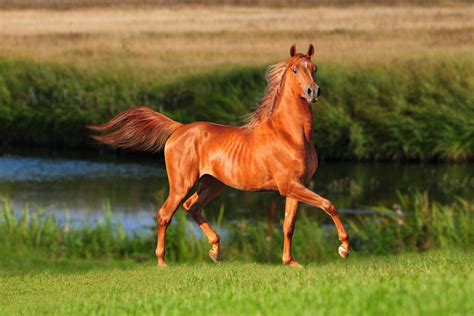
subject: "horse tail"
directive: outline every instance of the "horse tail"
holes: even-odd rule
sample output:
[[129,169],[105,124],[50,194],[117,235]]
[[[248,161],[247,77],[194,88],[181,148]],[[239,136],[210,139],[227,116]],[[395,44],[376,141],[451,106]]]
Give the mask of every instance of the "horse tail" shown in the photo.
[[174,131],[183,124],[175,121],[147,107],[139,107],[124,112],[107,122],[101,125],[90,125],[86,127],[93,131],[101,133],[103,135],[96,135],[92,136],[95,140],[112,146],[141,151],[157,152],[163,149],[167,141]]

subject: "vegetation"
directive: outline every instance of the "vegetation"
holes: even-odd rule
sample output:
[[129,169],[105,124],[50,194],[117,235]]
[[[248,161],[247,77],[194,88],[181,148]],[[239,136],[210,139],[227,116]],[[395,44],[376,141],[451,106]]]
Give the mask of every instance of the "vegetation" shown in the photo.
[[[295,270],[280,266],[234,262],[219,264],[175,265],[166,269],[159,269],[151,264],[137,264],[119,265],[115,262],[107,262],[112,268],[104,269],[103,262],[83,273],[83,265],[78,271],[71,264],[81,266],[79,262],[64,262],[60,265],[49,265],[43,272],[26,270],[13,273],[0,266],[0,313],[7,315],[32,314],[188,314],[198,315],[222,314],[267,314],[276,315],[299,314],[323,315],[332,314],[350,314],[379,315],[383,313],[394,315],[469,315],[474,311],[472,296],[474,290],[473,253],[456,250],[372,258],[354,256],[346,261],[338,259],[325,264],[311,265],[302,270]],[[31,257],[17,257],[17,262],[30,261]]]
[[[284,1],[300,8],[271,9],[267,0],[257,1],[257,7],[160,7],[171,1],[137,0],[108,0],[51,0],[34,1],[0,0],[0,146],[95,147],[83,126],[101,122],[130,107],[146,104],[184,123],[199,120],[238,125],[264,91],[265,84],[263,76],[264,66],[285,59],[289,46],[295,42],[301,51],[312,41],[317,48],[318,79],[323,91],[322,101],[315,106],[315,137],[320,157],[328,159],[372,159],[465,160],[474,158],[474,63],[472,59],[474,18],[474,6],[463,3],[444,5],[444,1],[416,1],[426,6],[399,5],[401,1],[365,1],[380,4],[398,4],[392,7],[352,5],[353,0],[337,0],[349,7],[306,7],[314,1]],[[319,314],[462,314],[473,314],[474,275],[472,271],[474,232],[474,204],[460,199],[448,205],[429,201],[427,195],[400,196],[400,212],[377,207],[371,215],[346,217],[354,251],[347,262],[338,258],[336,232],[325,216],[309,216],[302,207],[294,238],[294,256],[307,265],[305,270],[292,270],[280,265],[282,243],[281,222],[271,228],[265,224],[245,221],[223,223],[224,207],[214,225],[221,234],[223,257],[219,265],[210,264],[207,255],[209,245],[183,211],[179,211],[168,231],[167,246],[168,269],[157,269],[154,264],[155,234],[131,235],[113,217],[109,207],[104,206],[104,218],[93,225],[61,222],[46,213],[28,208],[14,210],[6,197],[0,204],[0,314]],[[250,4],[244,0],[201,0],[199,4]],[[15,10],[19,8],[62,9],[69,10]],[[463,185],[444,178],[449,187]],[[272,6],[280,6],[283,1],[271,1]],[[180,5],[197,1],[179,0]]]
[[[467,247],[474,242],[474,205],[461,200],[450,205],[429,202],[427,196],[415,194],[412,198],[401,197],[403,213],[399,213],[386,209],[375,210],[373,215],[355,217],[349,221],[349,232],[354,251],[358,253],[385,254],[399,253],[451,247]],[[70,222],[58,223],[53,217],[31,212],[26,208],[17,217],[6,198],[0,211],[0,251],[6,253],[18,253],[31,251],[48,254],[52,258],[119,258],[152,261],[155,242],[154,233],[146,236],[127,235],[120,224],[113,221],[110,211],[106,211],[106,215],[103,220],[95,225],[74,227]],[[281,229],[269,229],[266,224],[242,221],[235,223],[221,224],[225,209],[221,208],[216,228],[222,232],[224,242],[223,247],[224,260],[233,259],[249,260],[263,262],[280,262],[282,239]],[[317,219],[308,217],[303,209],[294,238],[294,248],[295,256],[304,262],[315,261],[324,261],[337,256],[338,241],[334,229],[328,230],[322,225],[325,218]],[[187,221],[185,211],[179,211],[168,234],[167,242],[169,262],[183,261],[208,260],[207,253],[209,246],[203,236],[192,233],[195,225],[192,221]]]
[[[317,77],[323,92],[322,101],[315,106],[315,139],[320,157],[331,159],[417,159],[462,160],[474,158],[474,76],[474,64],[468,56],[458,56],[458,59],[412,60],[388,66],[355,66],[321,65]],[[255,103],[262,94],[265,86],[262,68],[244,68],[229,72],[215,72],[165,83],[139,78],[129,74],[113,72],[96,73],[69,67],[42,63],[24,62],[2,59],[0,63],[0,131],[4,145],[14,145],[19,144],[63,147],[85,147],[93,144],[84,126],[91,123],[103,122],[129,107],[146,104],[182,122],[189,122],[202,120],[237,125],[241,123],[244,116],[255,107]]]
[[[54,147],[84,147],[92,144],[84,128],[85,124],[101,122],[129,107],[147,104],[181,121],[206,120],[227,124],[237,124],[252,108],[264,90],[263,67],[287,57],[288,47],[296,41],[299,50],[304,50],[311,41],[316,44],[323,101],[316,106],[316,138],[320,157],[339,159],[423,159],[464,160],[473,158],[473,91],[472,30],[474,23],[474,6],[457,4],[448,6],[363,6],[271,9],[250,7],[191,7],[134,9],[117,7],[62,11],[50,10],[0,10],[2,49],[0,53],[0,121],[1,145],[32,145]],[[91,1],[68,1],[68,6],[80,3],[86,5]],[[56,1],[41,1],[53,5]],[[270,30],[267,25],[278,25]]]
[[[474,275],[472,271],[474,231],[474,206],[461,200],[449,205],[430,203],[425,195],[400,198],[402,213],[385,209],[374,210],[374,214],[352,219],[349,224],[353,248],[351,256],[346,262],[338,258],[336,232],[325,228],[320,220],[308,217],[303,207],[294,238],[294,255],[304,263],[312,262],[303,270],[293,270],[280,265],[281,245],[281,230],[276,228],[269,236],[266,225],[240,221],[232,224],[222,224],[223,208],[215,227],[221,231],[225,229],[223,251],[224,257],[220,264],[211,264],[207,258],[208,243],[191,233],[190,224],[183,211],[178,212],[177,217],[168,231],[168,256],[171,267],[159,270],[154,264],[153,254],[154,238],[145,236],[132,236],[125,234],[120,224],[113,221],[110,211],[106,211],[105,219],[94,226],[73,226],[71,222],[58,223],[53,217],[29,211],[27,207],[20,213],[14,211],[5,198],[0,211],[0,314],[15,314],[145,314],[169,313],[176,314],[245,314],[285,314],[289,312],[301,314],[355,313],[367,315],[378,314],[388,311],[392,314],[471,314],[474,309],[472,301]],[[273,264],[252,263],[248,261],[269,262]]]
[[237,7],[180,6],[172,8],[122,8],[118,7],[59,11],[55,10],[0,10],[0,40],[2,44],[0,57],[31,60],[38,62],[72,65],[89,71],[132,72],[139,77],[168,82],[172,79],[232,68],[249,67],[260,67],[280,61],[287,56],[290,45],[296,43],[298,50],[305,50],[310,42],[316,45],[316,61],[323,66],[329,64],[357,65],[362,64],[389,65],[393,62],[415,58],[431,59],[440,57],[456,59],[459,54],[471,55],[473,49],[472,32],[474,25],[474,6],[449,4],[449,6],[396,6],[392,7],[372,6],[288,8],[282,9]]
[[[366,0],[362,1],[346,0],[284,0],[257,0],[259,1],[243,0],[170,0],[43,0],[39,1],[11,0],[2,0],[0,3],[0,8],[17,9],[70,9],[79,8],[120,6],[135,7],[159,7],[165,5],[171,6],[188,5],[222,5],[253,6],[276,7],[303,7],[327,5],[352,5],[356,4],[389,5],[411,4],[426,5],[453,4],[445,0],[418,0],[414,1],[398,0]],[[457,0],[453,3],[470,3],[470,0]]]

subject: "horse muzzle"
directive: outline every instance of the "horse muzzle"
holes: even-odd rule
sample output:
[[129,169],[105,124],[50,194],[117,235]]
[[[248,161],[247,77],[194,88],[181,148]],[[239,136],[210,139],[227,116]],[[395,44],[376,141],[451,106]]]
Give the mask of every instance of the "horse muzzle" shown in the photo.
[[321,94],[321,89],[317,86],[315,87],[311,87],[307,88],[306,94],[307,94],[306,98],[309,103],[315,103],[318,101],[319,97]]

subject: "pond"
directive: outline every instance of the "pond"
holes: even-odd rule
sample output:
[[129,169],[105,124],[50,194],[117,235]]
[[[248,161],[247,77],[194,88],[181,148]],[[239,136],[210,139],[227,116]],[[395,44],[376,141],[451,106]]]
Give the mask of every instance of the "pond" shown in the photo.
[[[0,157],[0,194],[7,197],[17,211],[27,206],[31,211],[51,212],[60,219],[67,215],[74,223],[93,222],[101,217],[103,209],[110,209],[114,219],[122,223],[128,232],[137,232],[147,230],[153,225],[155,212],[165,197],[168,185],[163,160],[158,157],[154,159],[140,157],[126,158],[82,157],[80,153],[57,154],[53,155],[30,153],[2,153]],[[362,214],[376,206],[392,207],[399,200],[398,193],[406,194],[418,191],[422,192],[427,191],[431,199],[443,202],[449,202],[458,197],[472,201],[474,197],[474,164],[392,163],[328,162],[323,161],[309,187],[330,200],[338,207],[343,217],[355,214]],[[266,220],[273,203],[277,207],[277,217],[282,218],[284,203],[283,198],[273,192],[244,192],[228,189],[206,207],[206,215],[211,221],[216,219],[219,208],[224,207],[224,220]],[[322,211],[305,206],[304,211],[311,216],[325,216]]]

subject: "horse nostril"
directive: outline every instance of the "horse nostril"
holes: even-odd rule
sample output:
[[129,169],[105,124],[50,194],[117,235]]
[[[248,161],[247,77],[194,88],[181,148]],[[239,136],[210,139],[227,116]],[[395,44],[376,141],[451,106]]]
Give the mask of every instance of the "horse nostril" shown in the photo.
[[317,96],[318,98],[321,94],[321,88],[318,88],[317,92]]
[[312,93],[312,89],[310,88],[308,88],[307,92],[310,97]]

